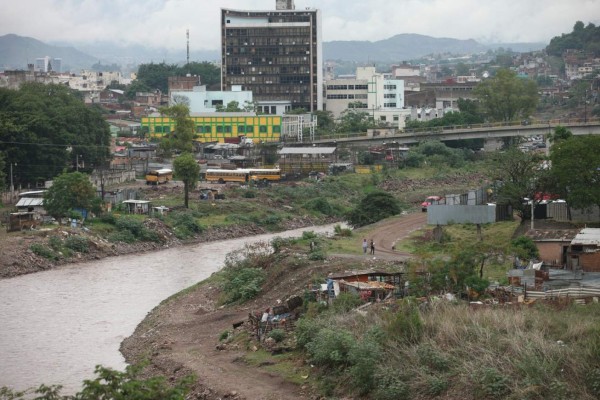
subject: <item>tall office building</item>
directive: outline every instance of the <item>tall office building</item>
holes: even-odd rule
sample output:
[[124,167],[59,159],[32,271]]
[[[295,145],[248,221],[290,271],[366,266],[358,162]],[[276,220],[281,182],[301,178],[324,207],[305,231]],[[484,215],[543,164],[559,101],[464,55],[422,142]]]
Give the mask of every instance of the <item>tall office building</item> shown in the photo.
[[320,10],[315,9],[295,10],[293,0],[276,0],[276,10],[268,11],[254,11],[221,9],[222,41],[222,57],[221,90],[230,90],[235,85],[241,85],[243,89],[252,91],[255,102],[289,101],[292,108],[303,108],[309,111],[322,110],[322,46]]

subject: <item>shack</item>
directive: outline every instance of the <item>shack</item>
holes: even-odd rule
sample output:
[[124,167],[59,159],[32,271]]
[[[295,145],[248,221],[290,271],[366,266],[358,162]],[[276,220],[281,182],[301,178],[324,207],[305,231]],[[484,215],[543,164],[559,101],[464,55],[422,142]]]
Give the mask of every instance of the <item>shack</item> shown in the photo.
[[126,200],[122,203],[125,207],[127,212],[131,214],[149,214],[150,208],[150,201],[144,200]]
[[581,270],[584,272],[600,272],[600,228],[585,228],[580,231],[571,242],[568,254],[569,267],[573,270]]
[[18,212],[16,213],[10,213],[7,226],[7,232],[20,231],[26,229],[32,229],[38,226],[41,221],[37,218],[35,212]]
[[330,164],[337,162],[337,147],[284,147],[278,151],[279,159],[278,163],[282,173],[295,175],[305,175],[312,171],[328,173]]

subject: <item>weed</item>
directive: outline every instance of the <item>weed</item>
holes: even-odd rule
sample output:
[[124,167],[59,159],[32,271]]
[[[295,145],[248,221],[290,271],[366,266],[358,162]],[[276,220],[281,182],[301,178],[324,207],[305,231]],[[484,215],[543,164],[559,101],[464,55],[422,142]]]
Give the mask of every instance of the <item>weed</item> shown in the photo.
[[508,385],[509,380],[506,376],[502,375],[499,371],[494,368],[484,368],[484,369],[474,374],[473,378],[476,386],[475,391],[481,398],[505,398],[510,393],[510,389]]
[[32,252],[37,255],[53,261],[58,259],[58,257],[54,251],[49,247],[38,243],[32,243],[29,248]]
[[87,253],[89,250],[89,241],[86,237],[78,236],[68,236],[65,241],[65,247],[71,250],[82,253]]
[[269,337],[275,340],[275,342],[279,343],[284,340],[284,339],[286,335],[285,331],[281,329],[273,329],[270,333],[269,331],[268,337]]

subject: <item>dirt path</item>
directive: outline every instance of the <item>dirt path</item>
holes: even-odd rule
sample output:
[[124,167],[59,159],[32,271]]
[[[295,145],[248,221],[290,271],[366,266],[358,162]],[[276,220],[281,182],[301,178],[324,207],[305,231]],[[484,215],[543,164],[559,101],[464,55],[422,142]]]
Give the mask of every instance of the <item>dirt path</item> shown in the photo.
[[[134,334],[123,342],[121,350],[129,363],[136,363],[149,356],[151,361],[151,372],[172,377],[180,377],[192,371],[199,379],[200,384],[194,390],[194,398],[206,399],[290,400],[315,398],[308,387],[295,385],[264,369],[247,365],[242,357],[249,349],[229,345],[224,349],[217,349],[221,333],[231,328],[234,323],[247,319],[248,313],[263,310],[294,287],[293,281],[301,279],[291,276],[291,282],[281,282],[268,293],[251,303],[235,308],[217,308],[216,303],[218,292],[215,288],[200,287],[159,306],[139,325]],[[371,236],[376,244],[376,260],[402,261],[410,255],[392,250],[397,241],[426,224],[426,215],[422,213],[413,213],[389,220],[375,225]],[[304,279],[308,282],[308,276],[314,271],[304,271]],[[357,238],[358,248],[363,238]],[[322,271],[323,266],[313,267]],[[364,258],[353,254],[352,258]],[[373,262],[369,256],[365,261]],[[342,269],[346,263],[340,262]]]

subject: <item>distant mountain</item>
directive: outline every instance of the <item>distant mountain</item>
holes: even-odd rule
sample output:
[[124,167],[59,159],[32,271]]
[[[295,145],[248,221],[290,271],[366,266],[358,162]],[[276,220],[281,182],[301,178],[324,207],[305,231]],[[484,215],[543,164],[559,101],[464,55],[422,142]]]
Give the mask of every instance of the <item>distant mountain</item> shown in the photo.
[[543,49],[547,44],[540,43],[497,44],[483,45],[472,39],[466,40],[447,38],[437,38],[416,34],[399,34],[387,39],[372,42],[368,41],[340,41],[324,42],[323,47],[324,59],[329,60],[356,61],[361,62],[369,61],[394,62],[413,60],[432,54],[468,54],[485,52],[491,49],[502,47],[506,49],[510,48],[514,51],[523,52]]
[[15,69],[27,70],[27,64],[31,63],[35,63],[35,59],[47,56],[54,58],[62,58],[62,71],[77,71],[81,69],[88,68],[99,60],[72,47],[54,46],[45,43],[33,38],[20,36],[13,34],[8,34],[0,37],[0,70]]
[[[137,69],[138,64],[153,62],[158,63],[183,64],[186,60],[186,51],[161,48],[155,48],[138,45],[123,46],[109,42],[77,43],[78,50],[66,43],[46,44],[36,39],[12,34],[0,36],[0,70],[9,69],[26,69],[28,63],[34,63],[36,58],[47,56],[55,58],[62,58],[62,70],[77,72],[82,69],[88,69],[96,63],[120,65],[123,72]],[[474,40],[463,40],[448,38],[437,38],[415,34],[399,34],[387,39],[378,41],[335,41],[323,43],[324,59],[360,62],[397,62],[413,60],[432,54],[449,54],[460,55],[478,53],[501,47],[519,52],[524,52],[543,49],[547,45],[543,43],[481,44]],[[190,51],[190,61],[213,61],[221,59],[219,50],[210,50],[206,51]]]

